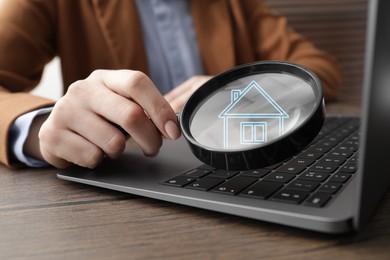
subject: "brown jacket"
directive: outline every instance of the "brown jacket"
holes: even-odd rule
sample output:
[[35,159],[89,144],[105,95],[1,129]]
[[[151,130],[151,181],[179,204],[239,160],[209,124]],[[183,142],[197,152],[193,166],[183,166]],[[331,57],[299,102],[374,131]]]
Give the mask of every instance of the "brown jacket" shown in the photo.
[[[140,23],[134,1],[125,0],[6,0],[0,8],[0,161],[8,166],[12,162],[8,148],[8,133],[10,125],[19,115],[38,108],[52,105],[53,101],[25,93],[38,84],[44,67],[54,56],[59,56],[61,60],[63,79],[65,88],[75,81],[87,77],[94,69],[129,69],[147,72],[147,62]],[[317,49],[304,38],[287,27],[285,18],[271,13],[260,0],[191,0],[190,5],[204,69],[208,75],[213,75],[239,64],[267,59],[276,60],[286,60],[306,66],[316,72],[322,81],[326,98],[334,98],[340,86],[340,75],[332,59],[326,54]]]

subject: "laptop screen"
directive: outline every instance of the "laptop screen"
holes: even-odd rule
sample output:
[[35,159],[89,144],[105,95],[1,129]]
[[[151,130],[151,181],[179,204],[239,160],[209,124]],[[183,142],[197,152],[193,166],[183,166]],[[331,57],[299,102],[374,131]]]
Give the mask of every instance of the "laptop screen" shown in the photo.
[[367,29],[364,84],[363,89],[363,110],[362,108],[360,163],[357,186],[356,198],[355,200],[357,212],[354,225],[357,228],[364,224],[372,214],[377,205],[389,186],[390,180],[388,151],[390,146],[390,138],[388,135],[390,131],[390,71],[390,16],[387,14],[390,9],[390,1],[382,0],[369,1],[369,10],[367,24]]

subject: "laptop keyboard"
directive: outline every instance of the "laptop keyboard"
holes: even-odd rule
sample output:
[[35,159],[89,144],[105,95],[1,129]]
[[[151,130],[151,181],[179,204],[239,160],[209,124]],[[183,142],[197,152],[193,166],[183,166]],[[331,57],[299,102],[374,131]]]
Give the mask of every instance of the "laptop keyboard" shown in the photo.
[[163,184],[183,188],[198,190],[206,192],[215,192],[230,195],[247,197],[256,199],[278,201],[277,202],[299,204],[314,207],[323,207],[347,184],[357,169],[357,156],[359,133],[359,118],[327,118],[323,127],[319,134],[307,148],[297,155],[281,163],[260,169],[244,171],[233,171],[217,169],[203,165],[163,182]]

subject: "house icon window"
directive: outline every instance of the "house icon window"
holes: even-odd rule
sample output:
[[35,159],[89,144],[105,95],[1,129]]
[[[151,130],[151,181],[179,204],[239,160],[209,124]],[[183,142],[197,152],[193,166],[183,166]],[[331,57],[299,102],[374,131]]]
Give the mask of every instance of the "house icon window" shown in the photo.
[[267,92],[254,81],[251,81],[243,90],[235,89],[231,90],[231,99],[229,105],[217,116],[223,120],[223,141],[225,149],[246,145],[262,144],[284,133],[284,120],[289,117],[288,115]]
[[240,125],[240,133],[242,133],[240,136],[240,143],[243,144],[252,144],[257,143],[259,144],[267,142],[267,123],[265,122],[241,122]]

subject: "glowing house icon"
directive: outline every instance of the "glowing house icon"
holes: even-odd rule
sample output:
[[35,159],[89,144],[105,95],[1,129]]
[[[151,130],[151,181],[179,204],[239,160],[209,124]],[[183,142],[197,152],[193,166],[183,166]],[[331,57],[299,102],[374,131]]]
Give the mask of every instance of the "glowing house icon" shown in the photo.
[[235,89],[231,90],[231,97],[230,104],[220,113],[218,117],[223,119],[223,131],[224,147],[225,149],[239,147],[245,145],[261,144],[284,133],[284,119],[289,118],[288,114],[254,81],[251,81],[243,90]]

